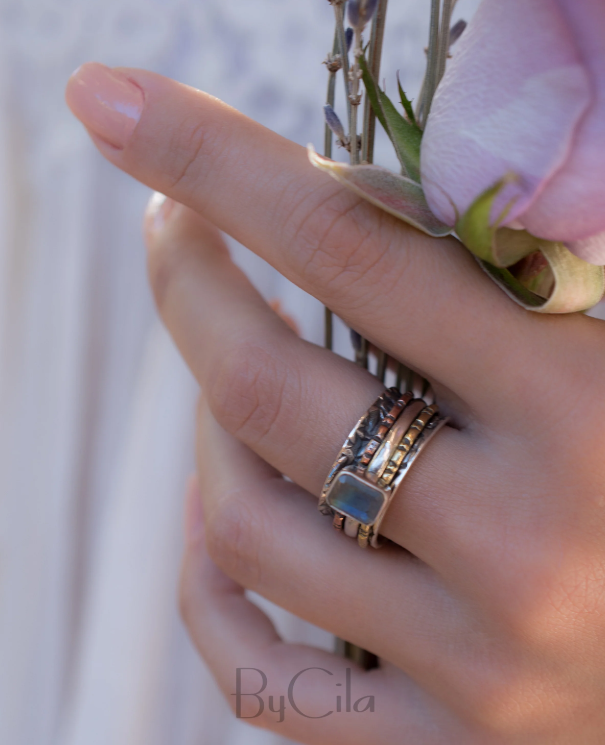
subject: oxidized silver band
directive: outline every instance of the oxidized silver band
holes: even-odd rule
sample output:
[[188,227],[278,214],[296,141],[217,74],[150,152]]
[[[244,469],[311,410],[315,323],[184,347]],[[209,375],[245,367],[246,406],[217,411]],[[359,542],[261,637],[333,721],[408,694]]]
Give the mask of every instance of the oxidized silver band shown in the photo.
[[332,515],[334,511],[326,505],[326,495],[335,477],[340,471],[349,466],[356,467],[359,460],[367,445],[376,434],[390,412],[395,402],[401,398],[401,394],[396,388],[391,388],[384,391],[381,395],[364,414],[351,431],[340,451],[326,479],[319,501],[318,508],[323,514]]
[[428,405],[422,399],[414,398],[412,391],[404,394],[393,388],[384,392],[358,422],[349,435],[326,479],[318,505],[323,514],[332,515],[334,527],[357,539],[360,546],[371,545],[377,549],[380,545],[378,531],[395,492],[413,463],[432,438],[448,420],[439,416],[437,404]]

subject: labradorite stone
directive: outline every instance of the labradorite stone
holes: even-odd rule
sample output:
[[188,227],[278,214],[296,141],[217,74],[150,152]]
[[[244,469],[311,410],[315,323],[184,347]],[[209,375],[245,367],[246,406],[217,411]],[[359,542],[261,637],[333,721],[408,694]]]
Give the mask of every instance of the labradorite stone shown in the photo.
[[347,471],[343,471],[335,478],[327,497],[327,502],[331,507],[365,525],[370,525],[374,523],[385,500],[383,492],[377,487]]

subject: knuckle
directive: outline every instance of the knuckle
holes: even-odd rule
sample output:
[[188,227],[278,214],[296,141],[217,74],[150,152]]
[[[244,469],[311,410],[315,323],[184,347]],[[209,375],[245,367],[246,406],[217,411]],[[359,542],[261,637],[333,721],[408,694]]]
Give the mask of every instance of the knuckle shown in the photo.
[[605,632],[605,567],[602,555],[563,557],[567,550],[575,552],[574,548],[568,547],[546,559],[547,566],[527,571],[516,603],[512,604],[507,614],[508,627],[514,639],[522,641],[528,646],[539,649],[546,645],[553,651],[566,649],[571,643],[577,650],[596,636],[601,638]]
[[577,713],[570,698],[569,681],[566,671],[557,664],[528,654],[528,650],[521,644],[492,638],[489,644],[489,650],[478,654],[476,649],[462,669],[457,671],[459,700],[456,707],[464,720],[468,722],[474,732],[482,734],[484,738],[479,742],[518,742],[533,731],[539,741],[538,733],[542,733],[545,743],[551,730],[563,726],[565,718],[573,718]]
[[391,248],[396,234],[393,218],[370,205],[367,201],[329,183],[324,189],[290,199],[297,205],[284,223],[284,242],[292,247],[289,255],[295,263],[294,269],[310,286],[322,289],[332,297],[350,303],[354,295],[356,304],[366,303],[368,294],[374,293],[379,285],[385,291],[384,282],[396,284],[394,273],[402,273],[401,260],[405,261],[406,251],[397,252],[397,263]]
[[170,150],[171,155],[170,188],[176,191],[189,188],[199,177],[200,170],[199,165],[203,153],[210,149],[213,138],[212,129],[203,116],[195,115],[193,117],[187,118],[180,124],[174,136],[175,145]]
[[214,415],[224,428],[245,442],[252,442],[256,445],[279,427],[285,408],[289,409],[291,417],[296,415],[298,377],[284,360],[283,343],[280,350],[269,345],[235,339],[231,341],[231,347],[212,368],[208,377],[207,390],[208,399]]
[[207,550],[214,563],[230,577],[249,589],[258,588],[261,583],[261,565],[260,552],[267,531],[265,522],[260,511],[251,509],[246,495],[240,489],[222,495],[208,517],[206,532]]
[[541,720],[546,722],[548,718],[545,708],[550,708],[552,690],[547,693],[546,688],[551,688],[548,684],[524,671],[520,668],[516,669],[508,663],[506,669],[500,664],[497,670],[492,669],[478,677],[477,684],[471,686],[467,692],[467,705],[468,715],[473,725],[492,738],[512,738],[528,732],[528,728],[539,728]]

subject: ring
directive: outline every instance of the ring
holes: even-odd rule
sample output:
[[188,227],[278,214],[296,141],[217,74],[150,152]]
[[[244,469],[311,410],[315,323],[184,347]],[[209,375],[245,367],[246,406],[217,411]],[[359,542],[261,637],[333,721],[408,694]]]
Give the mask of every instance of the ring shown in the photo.
[[395,388],[391,388],[384,391],[381,395],[364,414],[351,431],[340,451],[326,479],[319,501],[318,508],[323,514],[333,515],[332,509],[326,505],[326,497],[331,484],[338,473],[347,466],[355,466],[362,452],[375,435],[397,400],[401,399],[401,393]]
[[416,397],[411,390],[403,394],[395,388],[389,388],[381,395],[359,420],[349,435],[327,477],[319,501],[319,509],[323,514],[332,516],[335,528],[356,539],[361,547],[380,548],[379,529],[395,492],[408,473],[413,463],[434,436],[447,423],[448,418],[440,416],[438,406]]

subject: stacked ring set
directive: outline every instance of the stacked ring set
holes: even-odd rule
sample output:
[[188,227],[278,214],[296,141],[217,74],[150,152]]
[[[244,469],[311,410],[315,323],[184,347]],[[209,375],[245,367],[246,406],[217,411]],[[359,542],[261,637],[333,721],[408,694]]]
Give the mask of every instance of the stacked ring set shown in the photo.
[[380,548],[379,528],[395,493],[416,459],[434,436],[447,422],[449,418],[441,416],[437,405],[415,397],[412,392],[402,393],[394,387],[384,391],[358,422],[349,435],[326,479],[318,505],[321,513],[333,516],[333,525],[358,541],[359,546]]

